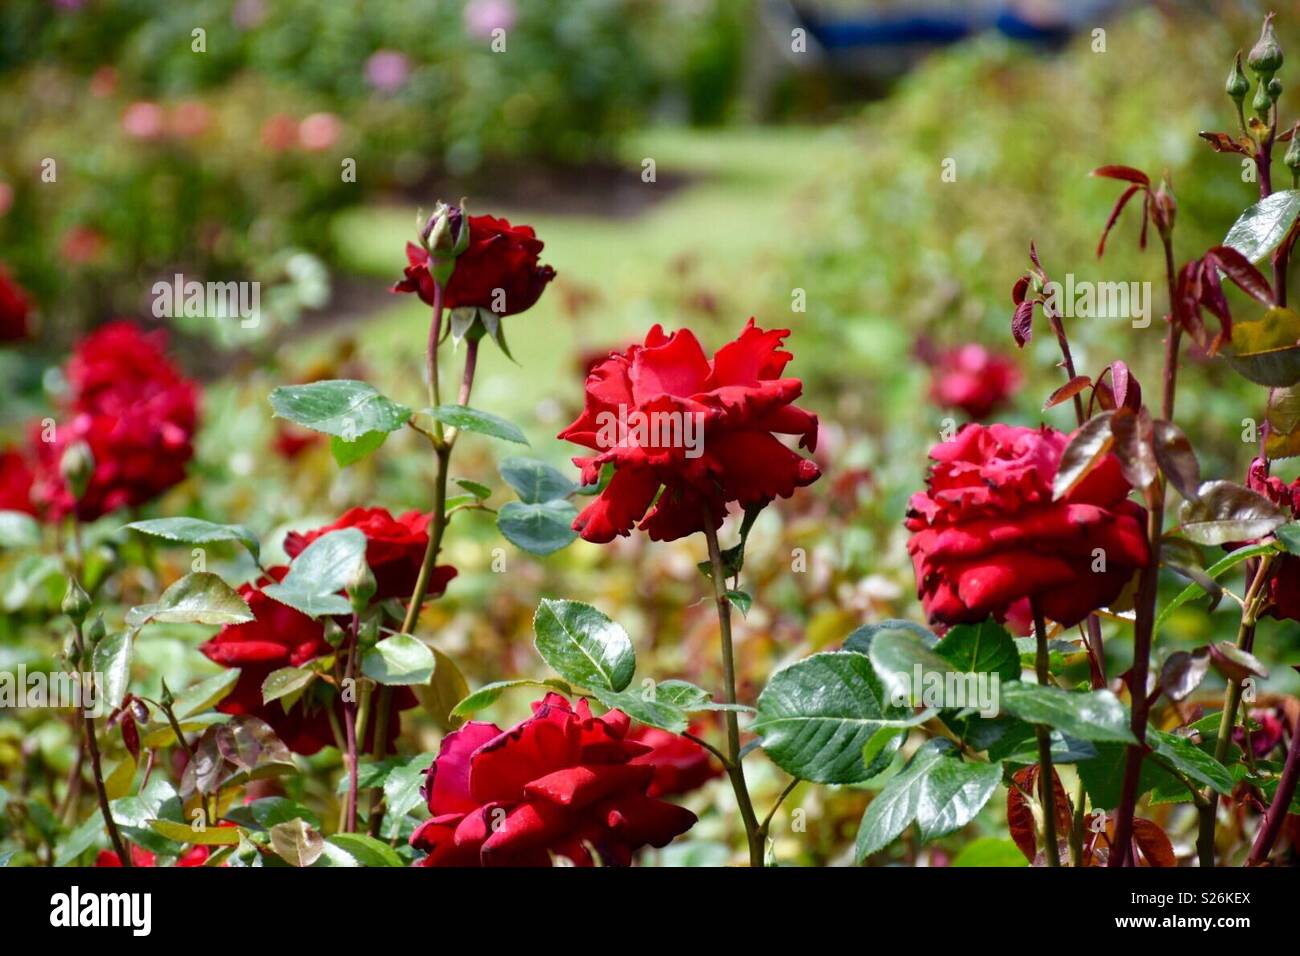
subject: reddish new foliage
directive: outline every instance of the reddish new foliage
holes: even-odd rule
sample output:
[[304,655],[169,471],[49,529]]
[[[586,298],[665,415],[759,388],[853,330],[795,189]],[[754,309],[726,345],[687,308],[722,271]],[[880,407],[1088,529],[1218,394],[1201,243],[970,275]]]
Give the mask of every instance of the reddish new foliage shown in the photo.
[[572,708],[565,698],[553,692],[533,705],[534,715],[504,733],[493,724],[473,721],[445,737],[427,777],[424,793],[432,816],[413,833],[411,844],[428,852],[421,866],[550,866],[552,853],[564,856],[580,866],[629,864],[634,852],[645,845],[662,846],[691,827],[697,818],[690,811],[647,794],[656,771],[651,764],[631,762],[651,749],[629,739],[630,719],[618,709],[594,718],[585,699]]
[[[468,248],[455,260],[455,268],[444,292],[443,304],[446,308],[477,307],[503,315],[513,315],[525,311],[535,304],[547,285],[556,276],[553,268],[538,262],[543,245],[530,225],[512,226],[507,220],[485,215],[469,217],[470,238]],[[416,292],[425,303],[432,305],[434,301],[434,280],[429,268],[431,255],[421,246],[407,243],[408,265],[405,270],[405,278],[394,285],[393,292]]]
[[[79,342],[65,370],[70,387],[63,420],[58,423],[52,442],[42,441],[39,428],[33,439],[40,466],[32,496],[54,520],[75,510],[79,519],[88,522],[118,509],[144,504],[184,479],[193,450],[192,440],[197,424],[198,385],[184,377],[166,358],[164,333],[146,333],[127,321],[116,321],[100,328]],[[94,471],[84,494],[76,501],[59,473],[59,463],[68,445],[85,441],[94,457]]]
[[1115,600],[1136,569],[1147,564],[1149,553],[1145,531],[1145,509],[1127,499],[1130,489],[1121,472],[1119,461],[1110,454],[1058,502],[1052,499],[1052,483],[1069,436],[1052,429],[973,424],[963,427],[954,439],[931,450],[935,462],[925,490],[912,496],[906,526],[913,533],[908,545],[916,572],[919,596],[931,621],[947,624],[984,621],[991,614],[1001,621],[1016,602],[1026,598],[1036,599],[1045,616],[1069,627]]
[[[284,550],[291,557],[295,557],[311,543],[328,532],[348,528],[358,528],[367,538],[366,559],[376,579],[377,589],[373,601],[408,598],[413,592],[427,546],[430,515],[411,510],[395,519],[387,509],[354,507],[331,524],[303,533],[291,532],[285,537]],[[431,575],[426,598],[437,598],[443,594],[448,584],[458,573],[451,565],[435,566]]]
[[[760,330],[751,319],[736,340],[722,347],[709,360],[693,333],[683,328],[669,336],[656,324],[641,344],[610,356],[587,376],[584,412],[558,436],[596,451],[594,455],[574,458],[585,484],[595,483],[607,463],[615,469],[609,484],[577,518],[573,526],[587,541],[608,542],[638,526],[656,540],[673,540],[721,523],[728,503],[759,506],[814,482],[821,474],[816,464],[783,445],[772,433],[799,435],[801,448],[816,450],[818,417],[793,404],[803,391],[800,379],[780,377],[792,355],[780,348],[789,330]],[[685,439],[691,428],[699,441],[693,450]],[[664,441],[665,431],[672,430],[684,439]],[[628,429],[615,428],[618,421],[627,421]],[[647,425],[641,434],[635,428],[640,421]]]
[[943,407],[960,409],[973,419],[982,419],[1006,402],[1020,386],[1022,378],[1016,364],[1004,357],[991,353],[979,344],[968,344],[939,353],[934,358],[930,394],[933,401]]

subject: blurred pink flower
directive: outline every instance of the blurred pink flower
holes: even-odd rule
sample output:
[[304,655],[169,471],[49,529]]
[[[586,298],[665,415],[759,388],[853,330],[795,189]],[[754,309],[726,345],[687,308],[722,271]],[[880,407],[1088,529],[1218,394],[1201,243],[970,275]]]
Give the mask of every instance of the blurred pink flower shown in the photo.
[[517,10],[513,0],[469,0],[464,11],[464,24],[466,30],[470,35],[486,39],[491,37],[493,30],[499,28],[509,30],[517,21]]
[[329,113],[314,113],[303,119],[298,128],[298,137],[303,148],[312,151],[322,151],[331,148],[338,140],[342,131],[342,124],[336,115]]
[[81,226],[74,226],[64,234],[61,244],[61,254],[64,259],[73,264],[86,264],[95,262],[101,257],[106,247],[106,242],[101,233],[91,227]]
[[238,0],[232,12],[232,20],[239,29],[249,29],[258,25],[262,22],[266,14],[266,5],[263,0]]
[[211,113],[207,106],[196,100],[187,100],[179,102],[173,109],[170,119],[170,130],[174,136],[187,139],[198,137],[207,131],[210,124]]
[[13,189],[8,183],[0,182],[0,217],[5,216],[12,207],[14,198],[14,193]]
[[269,149],[280,152],[293,148],[298,142],[298,122],[291,116],[284,113],[277,113],[267,118],[262,124],[260,131],[261,142]]
[[123,130],[130,136],[137,139],[150,140],[159,138],[163,133],[166,119],[164,111],[157,103],[146,101],[138,101],[131,104],[124,113],[121,122]]
[[375,89],[389,94],[402,88],[409,78],[410,66],[408,58],[400,52],[388,50],[378,50],[368,59],[365,70],[367,82]]

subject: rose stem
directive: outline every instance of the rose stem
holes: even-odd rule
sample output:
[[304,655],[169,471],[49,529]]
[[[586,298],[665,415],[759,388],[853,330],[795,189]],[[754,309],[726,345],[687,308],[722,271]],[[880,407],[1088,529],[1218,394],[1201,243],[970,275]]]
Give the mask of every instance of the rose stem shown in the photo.
[[[726,703],[736,705],[737,699],[730,608],[726,592],[723,563],[716,530],[713,526],[713,518],[706,507],[704,511],[704,531],[708,547],[716,608],[720,626],[722,658],[725,683]],[[728,772],[746,831],[751,867],[760,868],[764,865],[765,838],[756,816],[746,783],[740,754],[739,727],[736,711],[728,709],[724,715],[727,733]]]
[[[1250,649],[1258,616],[1267,598],[1267,591],[1264,587],[1271,558],[1265,555],[1259,562],[1243,600],[1242,613],[1236,646],[1244,650]],[[1218,794],[1211,786],[1202,793],[1203,800],[1199,802],[1198,857],[1201,867],[1215,866],[1215,821],[1218,804]],[[1240,682],[1229,679],[1225,700],[1215,745],[1214,758],[1221,765],[1227,757],[1242,691]]]
[[[1050,730],[1044,725],[1036,723],[1035,727],[1039,756],[1039,790],[1044,822],[1044,840],[1048,867],[1060,867],[1060,859],[1056,823],[1055,798],[1055,776],[1052,763]],[[1048,687],[1050,680],[1046,622],[1042,611],[1036,599],[1030,599],[1037,641],[1036,662],[1036,673],[1038,684],[1043,687]]]
[[1292,735],[1283,772],[1273,799],[1246,862],[1247,866],[1259,866],[1267,861],[1292,801],[1300,774],[1300,721],[1292,729]]
[[358,803],[358,754],[356,730],[357,708],[355,697],[355,669],[359,629],[359,615],[353,612],[347,649],[348,653],[345,674],[345,686],[348,680],[353,681],[351,688],[354,698],[350,701],[344,695],[344,711],[348,769],[349,767],[349,786],[347,798],[347,817],[345,832],[351,833],[356,832]]
[[[1131,706],[1131,730],[1138,743],[1128,746],[1120,801],[1116,809],[1114,838],[1109,866],[1131,865],[1133,819],[1136,807],[1141,766],[1146,750],[1145,740],[1150,704],[1146,691],[1154,633],[1155,609],[1158,593],[1159,559],[1165,497],[1163,480],[1157,480],[1150,492],[1148,504],[1148,536],[1151,562],[1142,570],[1136,604],[1133,663],[1129,678]],[[1158,231],[1162,239],[1169,303],[1169,330],[1166,342],[1161,415],[1164,420],[1172,422],[1175,406],[1178,358],[1181,338],[1181,328],[1174,313],[1176,298],[1176,271],[1171,229],[1161,227]]]
[[[83,735],[87,751],[90,757],[92,771],[100,810],[114,848],[123,867],[129,867],[133,865],[110,809],[109,802],[103,776],[100,754],[96,737],[94,717],[89,713],[84,713],[82,721]],[[82,628],[80,623],[74,623],[75,641],[78,653],[78,660],[84,661],[86,653]]]

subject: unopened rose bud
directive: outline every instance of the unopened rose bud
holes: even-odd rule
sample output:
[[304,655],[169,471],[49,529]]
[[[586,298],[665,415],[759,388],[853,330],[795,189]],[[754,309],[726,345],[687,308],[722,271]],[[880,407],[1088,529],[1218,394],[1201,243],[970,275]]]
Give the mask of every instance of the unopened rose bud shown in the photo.
[[91,599],[75,577],[69,577],[66,591],[62,601],[61,610],[67,616],[78,626],[82,624],[91,606]]
[[1284,164],[1291,170],[1294,179],[1300,176],[1300,122],[1292,130],[1292,136],[1283,160]]
[[1272,100],[1268,94],[1267,85],[1261,80],[1252,102],[1252,109],[1262,122],[1267,122],[1270,111],[1272,107]]
[[1151,214],[1153,222],[1162,236],[1169,236],[1174,226],[1177,207],[1176,199],[1166,181],[1162,181],[1156,192],[1152,196]]
[[377,583],[374,575],[367,563],[361,562],[351,581],[346,584],[346,592],[351,602],[354,612],[361,613],[369,604],[377,590]]
[[88,627],[86,633],[86,640],[89,647],[93,649],[103,640],[107,633],[102,614],[99,614],[93,622]]
[[1225,91],[1238,105],[1242,103],[1250,88],[1250,83],[1242,68],[1241,54],[1239,50],[1225,85]]
[[159,703],[163,709],[168,709],[174,704],[174,698],[165,680],[161,679],[161,693],[159,699]]
[[79,441],[71,444],[66,448],[60,460],[59,467],[60,473],[75,499],[79,499],[83,496],[95,469],[94,455],[87,443]]
[[1269,13],[1265,19],[1259,39],[1248,55],[1247,64],[1255,73],[1266,79],[1271,77],[1283,64],[1283,51],[1275,36],[1272,23],[1275,14]]

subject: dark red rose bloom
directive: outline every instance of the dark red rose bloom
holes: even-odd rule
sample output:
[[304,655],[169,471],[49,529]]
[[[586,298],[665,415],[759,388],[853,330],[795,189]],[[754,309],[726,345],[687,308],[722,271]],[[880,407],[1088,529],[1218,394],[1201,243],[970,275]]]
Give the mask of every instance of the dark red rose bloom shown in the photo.
[[[923,605],[931,621],[946,624],[981,621],[992,615],[1001,621],[1017,601],[1036,598],[1045,616],[1069,627],[1115,600],[1136,569],[1149,562],[1145,509],[1127,499],[1130,490],[1116,458],[1110,454],[1062,500],[1052,501],[1052,483],[1069,436],[1054,429],[972,424],[964,426],[953,440],[932,448],[933,466],[926,491],[912,496],[906,526],[912,533],[909,544]],[[1104,550],[1105,570],[1094,571],[1095,549]]]
[[[108,323],[79,342],[65,370],[70,387],[65,419],[56,426],[54,442],[41,441],[38,429],[34,442],[40,465],[34,496],[56,520],[75,509],[80,520],[93,520],[118,509],[146,503],[185,478],[186,467],[193,454],[192,439],[197,426],[198,385],[184,377],[166,358],[164,333],[146,333],[127,321]],[[75,503],[59,472],[59,463],[67,446],[80,440],[88,443],[96,465],[85,494]]]
[[723,769],[703,747],[686,737],[653,727],[637,725],[626,738],[649,747],[650,751],[632,759],[630,763],[634,765],[646,764],[654,768],[654,774],[647,792],[649,797],[663,797],[682,794],[695,790],[711,779],[722,775]]
[[428,852],[420,866],[550,866],[552,852],[583,866],[595,865],[590,846],[604,865],[629,865],[634,852],[646,845],[661,847],[691,827],[697,818],[689,810],[648,796],[655,767],[630,762],[651,749],[629,739],[630,719],[618,709],[594,718],[585,699],[572,708],[563,696],[553,693],[533,705],[534,715],[505,733],[490,723],[471,721],[443,739],[438,757],[429,769],[424,792],[432,816],[413,833],[410,844]]
[[968,344],[939,353],[934,360],[930,393],[931,399],[942,407],[960,409],[973,419],[982,419],[1004,404],[1020,386],[1022,377],[1015,363],[1004,357],[993,354],[979,344]]
[[[503,315],[518,314],[532,307],[555,275],[554,269],[548,265],[539,265],[538,259],[544,246],[530,226],[512,226],[507,220],[484,215],[469,217],[470,238],[468,247],[455,261],[455,268],[444,292],[444,306],[448,308],[477,307]],[[434,301],[434,281],[429,269],[429,253],[420,246],[408,242],[405,278],[394,285],[393,292],[416,292],[425,303],[432,305]],[[504,293],[504,302],[497,297],[498,288]]]
[[0,510],[10,510],[36,514],[31,499],[31,493],[34,480],[34,474],[25,457],[15,449],[0,449]]
[[11,279],[4,267],[0,265],[0,342],[22,340],[28,337],[29,331],[28,323],[29,305],[26,293],[16,282]]
[[[1300,557],[1288,554],[1278,554],[1274,558],[1269,571],[1270,604],[1264,612],[1278,619],[1300,620]],[[1294,516],[1300,509],[1300,478],[1289,485],[1278,478],[1267,474],[1267,466],[1263,459],[1257,458],[1250,467],[1248,477],[1248,487],[1266,497],[1276,505]]]
[[[210,847],[203,845],[196,845],[180,854],[174,865],[178,867],[203,867],[211,854]],[[132,843],[129,848],[133,867],[157,867],[155,854]],[[116,852],[111,850],[103,850],[97,855],[95,867],[122,867],[122,862]]]
[[[1255,757],[1262,758],[1268,755],[1283,739],[1284,724],[1281,715],[1275,710],[1254,709],[1249,712],[1250,720],[1259,725],[1259,729],[1250,732],[1250,742]],[[1233,732],[1233,742],[1244,749],[1246,738],[1246,728],[1237,725]]]
[[[413,592],[427,546],[430,516],[416,511],[408,511],[395,520],[386,508],[351,508],[333,524],[304,533],[290,532],[285,538],[284,549],[290,557],[295,557],[312,542],[328,532],[348,528],[358,528],[367,538],[366,559],[376,579],[377,590],[373,600],[381,601],[393,598],[406,599]],[[435,566],[430,578],[427,598],[437,598],[443,594],[448,584],[458,573],[451,565]]]
[[273,438],[272,445],[276,453],[286,460],[293,461],[309,448],[321,442],[323,437],[321,433],[313,432],[293,425],[280,425],[277,429]]
[[[263,703],[262,684],[272,671],[286,667],[300,667],[315,658],[333,652],[325,640],[322,623],[265,595],[259,588],[271,582],[265,578],[256,585],[244,584],[238,590],[256,618],[251,622],[225,626],[198,649],[211,660],[224,666],[240,668],[240,675],[232,691],[216,707],[225,714],[255,716],[268,724],[291,751],[308,756],[335,742],[327,711],[306,694],[286,712],[280,700]],[[390,746],[401,730],[398,710],[416,706],[414,695],[406,688],[398,688],[387,728]],[[278,581],[287,573],[287,566],[269,568],[271,578]],[[341,718],[341,702],[335,703]]]
[[706,520],[719,527],[729,502],[755,506],[790,494],[821,476],[817,465],[783,445],[772,433],[799,435],[801,448],[816,450],[818,417],[793,404],[803,390],[800,379],[779,377],[793,356],[780,348],[789,330],[760,330],[751,319],[739,336],[708,359],[695,336],[686,328],[667,336],[656,324],[642,346],[634,345],[599,364],[586,379],[585,411],[558,437],[595,450],[597,455],[574,458],[587,485],[598,481],[603,465],[612,464],[615,472],[608,486],[576,519],[573,526],[587,541],[608,542],[638,526],[656,540],[673,540],[704,529]]

